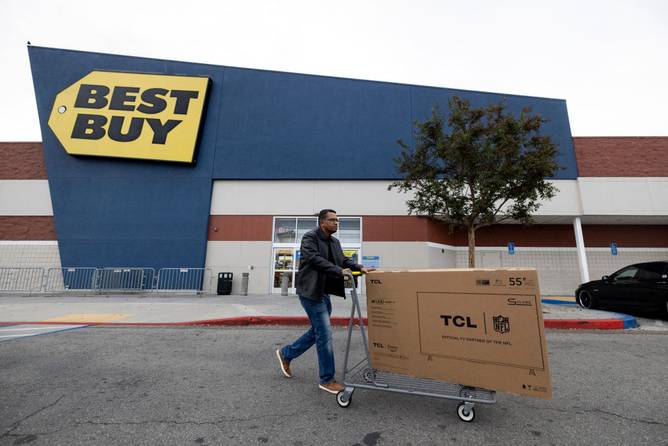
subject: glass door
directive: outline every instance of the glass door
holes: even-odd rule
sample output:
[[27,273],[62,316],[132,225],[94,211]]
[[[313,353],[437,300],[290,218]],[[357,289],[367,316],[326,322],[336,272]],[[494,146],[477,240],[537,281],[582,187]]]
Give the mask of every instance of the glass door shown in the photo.
[[[309,217],[274,217],[273,230],[273,244],[272,249],[270,289],[272,294],[280,294],[282,276],[287,273],[288,283],[288,294],[295,294],[295,272],[299,269],[301,239],[306,232],[317,227],[317,217],[307,216]],[[340,240],[344,254],[356,263],[360,263],[361,255],[361,217],[340,217],[339,231],[333,235]],[[363,280],[358,280],[358,293],[362,287]]]
[[295,262],[295,248],[274,248],[273,253],[273,274],[272,293],[281,293],[281,281],[283,275],[287,274],[288,278],[288,293],[294,294],[294,273],[296,269]]

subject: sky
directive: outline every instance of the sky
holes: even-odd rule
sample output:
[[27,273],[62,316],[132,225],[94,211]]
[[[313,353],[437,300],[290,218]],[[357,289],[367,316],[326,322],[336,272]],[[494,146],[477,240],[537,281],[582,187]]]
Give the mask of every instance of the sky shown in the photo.
[[39,46],[231,66],[553,98],[566,99],[573,136],[668,136],[668,2],[661,0],[597,0],[521,1],[485,0],[453,1],[443,0],[367,1],[363,0],[309,1],[233,0],[201,1],[145,0],[98,2],[75,0],[0,0],[0,59],[2,66],[0,88],[0,141],[41,141],[41,137],[26,43]]

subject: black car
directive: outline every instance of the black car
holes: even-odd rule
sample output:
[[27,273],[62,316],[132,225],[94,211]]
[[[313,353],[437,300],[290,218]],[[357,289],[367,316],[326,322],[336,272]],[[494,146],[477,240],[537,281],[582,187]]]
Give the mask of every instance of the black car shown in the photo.
[[575,294],[578,304],[585,308],[611,308],[627,309],[632,311],[657,313],[661,315],[668,315],[668,262],[660,261],[629,265],[608,276],[603,276],[601,280],[590,281],[579,286]]

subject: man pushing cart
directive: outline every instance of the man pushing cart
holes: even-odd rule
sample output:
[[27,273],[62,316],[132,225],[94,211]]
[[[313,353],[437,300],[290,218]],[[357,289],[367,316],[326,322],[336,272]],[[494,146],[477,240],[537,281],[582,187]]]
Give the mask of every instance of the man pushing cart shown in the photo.
[[[356,264],[344,256],[338,240],[331,235],[339,228],[335,211],[326,208],[319,214],[319,227],[304,236],[301,247],[302,259],[296,281],[297,293],[311,323],[310,329],[294,342],[276,351],[282,373],[291,378],[291,362],[315,344],[318,354],[320,381],[319,388],[335,395],[340,407],[349,407],[356,388],[457,400],[457,416],[466,423],[475,420],[475,404],[491,404],[496,402],[496,391],[503,390],[511,393],[547,399],[551,399],[551,386],[537,272],[532,268],[447,269],[379,271]],[[330,322],[331,308],[330,294],[345,296],[344,277],[354,283],[355,276],[368,273],[366,284],[368,320],[368,332],[355,285],[350,289],[351,311],[348,325],[342,383],[336,382]],[[353,332],[360,334],[364,356],[356,362],[350,360]]]

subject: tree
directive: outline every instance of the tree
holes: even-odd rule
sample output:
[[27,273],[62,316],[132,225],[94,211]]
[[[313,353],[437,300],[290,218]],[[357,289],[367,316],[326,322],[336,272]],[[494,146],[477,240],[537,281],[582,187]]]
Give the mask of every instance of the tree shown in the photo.
[[475,233],[477,229],[507,220],[512,220],[527,224],[531,223],[532,215],[541,205],[541,200],[551,199],[558,190],[545,178],[553,176],[559,167],[555,159],[557,149],[549,137],[540,134],[541,126],[546,120],[532,113],[530,108],[524,108],[517,117],[506,110],[505,104],[501,103],[473,109],[468,101],[455,96],[449,100],[450,115],[446,129],[438,107],[434,108],[430,119],[415,124],[415,149],[399,139],[403,151],[395,161],[404,179],[393,182],[387,189],[397,189],[403,192],[414,192],[413,198],[407,201],[409,214],[425,215],[449,224],[451,230],[458,226],[468,229],[468,267],[475,267]]

